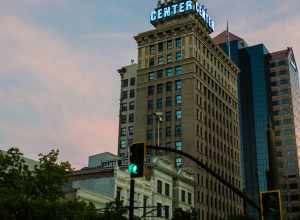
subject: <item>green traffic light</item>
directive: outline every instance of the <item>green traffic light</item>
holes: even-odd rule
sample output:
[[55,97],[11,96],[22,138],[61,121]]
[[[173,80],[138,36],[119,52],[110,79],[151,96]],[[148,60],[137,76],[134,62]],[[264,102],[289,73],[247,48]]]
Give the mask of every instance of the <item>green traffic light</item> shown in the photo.
[[133,164],[129,164],[128,167],[128,169],[129,173],[136,174],[137,174],[138,169],[137,165]]

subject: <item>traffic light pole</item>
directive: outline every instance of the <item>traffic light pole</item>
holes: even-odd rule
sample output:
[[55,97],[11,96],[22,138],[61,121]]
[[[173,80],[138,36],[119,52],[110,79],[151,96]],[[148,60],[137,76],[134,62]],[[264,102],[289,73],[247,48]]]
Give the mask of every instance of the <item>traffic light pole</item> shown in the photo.
[[133,220],[134,218],[134,194],[135,182],[134,178],[131,177],[130,184],[130,192],[129,207],[129,220]]

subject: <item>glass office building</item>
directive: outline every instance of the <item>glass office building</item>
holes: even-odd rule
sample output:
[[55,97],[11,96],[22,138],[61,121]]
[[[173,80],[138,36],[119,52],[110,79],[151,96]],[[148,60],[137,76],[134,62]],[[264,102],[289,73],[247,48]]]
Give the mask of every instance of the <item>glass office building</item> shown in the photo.
[[[293,156],[297,158],[297,147],[291,151],[275,149],[278,144],[285,149],[296,142],[295,131],[291,132],[294,136],[294,138],[282,138],[286,129],[277,123],[287,123],[292,124],[293,130],[297,130],[297,124],[291,120],[279,121],[282,117],[276,115],[282,115],[289,105],[289,113],[294,112],[295,117],[298,117],[296,111],[299,107],[298,102],[299,92],[290,93],[289,99],[282,93],[289,91],[286,87],[296,88],[292,84],[296,82],[299,89],[299,80],[290,81],[288,76],[290,72],[297,72],[297,74],[290,74],[291,77],[298,79],[298,75],[296,63],[290,48],[286,50],[273,53],[269,53],[265,46],[262,43],[254,46],[248,46],[244,40],[233,34],[226,31],[214,38],[214,42],[220,46],[231,58],[232,61],[239,67],[241,72],[239,76],[239,99],[240,121],[241,164],[244,190],[247,195],[255,201],[259,202],[259,192],[270,190],[279,189],[283,192],[285,204],[288,203],[287,213],[292,212],[295,214],[299,208],[297,205],[298,195],[291,197],[285,193],[290,186],[279,181],[281,176],[285,180],[289,178],[293,189],[298,189],[297,185],[299,180],[298,174],[295,181],[295,173],[299,174],[298,164],[290,162],[284,166],[278,156],[283,156],[283,152],[292,152]],[[246,212],[250,215],[258,215],[257,211],[247,205]],[[294,172],[290,177],[282,171],[287,169],[292,166]],[[290,204],[293,198],[294,203]]]

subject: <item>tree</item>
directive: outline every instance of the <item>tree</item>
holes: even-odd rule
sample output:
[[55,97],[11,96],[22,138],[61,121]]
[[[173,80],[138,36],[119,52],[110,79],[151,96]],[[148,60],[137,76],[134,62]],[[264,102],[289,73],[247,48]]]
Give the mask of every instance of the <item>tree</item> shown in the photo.
[[174,209],[176,210],[174,211],[172,220],[195,220],[199,219],[197,218],[197,214],[195,210],[195,209],[190,210],[192,211],[185,211],[180,208],[176,208],[178,209]]
[[255,220],[257,219],[252,217],[246,216],[232,216],[227,219],[229,220]]
[[123,216],[127,213],[127,209],[123,207],[123,201],[116,199],[115,201],[107,204],[103,215],[104,219],[121,220],[125,220],[128,219]]
[[72,201],[64,199],[63,186],[68,176],[72,170],[70,164],[67,162],[58,162],[59,150],[52,150],[47,155],[39,154],[39,164],[35,166],[33,170],[30,170],[22,157],[22,153],[16,148],[10,148],[6,154],[0,152],[0,219],[7,220],[30,220],[41,219],[48,220],[52,219],[61,220],[59,219],[89,220],[104,219],[102,215],[98,214],[96,209],[92,204],[88,204],[76,200]]

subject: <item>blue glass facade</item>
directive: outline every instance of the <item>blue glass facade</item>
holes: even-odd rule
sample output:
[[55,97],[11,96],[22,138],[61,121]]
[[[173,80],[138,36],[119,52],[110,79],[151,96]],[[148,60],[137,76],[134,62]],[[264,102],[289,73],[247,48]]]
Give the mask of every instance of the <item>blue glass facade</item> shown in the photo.
[[[266,56],[268,53],[267,49],[261,44],[255,46],[247,47],[245,43],[241,39],[230,41],[231,60],[239,67],[241,71],[239,78],[239,99],[240,121],[241,162],[244,191],[251,198],[259,204],[259,192],[268,190],[269,156],[268,132],[269,112],[268,69],[266,63]],[[256,210],[250,206],[246,206],[246,211],[248,215],[257,216],[258,214]],[[228,55],[228,45],[225,43],[219,45]]]

